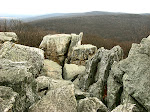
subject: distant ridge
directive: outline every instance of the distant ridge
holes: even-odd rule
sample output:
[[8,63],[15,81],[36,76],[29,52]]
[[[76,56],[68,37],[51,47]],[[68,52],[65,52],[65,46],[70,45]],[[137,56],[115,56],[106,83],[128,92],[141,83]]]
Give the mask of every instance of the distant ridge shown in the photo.
[[48,14],[37,16],[26,18],[21,19],[25,22],[35,21],[38,20],[42,19],[55,18],[70,17],[86,16],[91,16],[95,15],[93,16],[98,15],[116,15],[121,14],[125,14],[127,13],[115,12],[110,12],[96,11],[92,11],[90,12],[76,13],[56,13]]

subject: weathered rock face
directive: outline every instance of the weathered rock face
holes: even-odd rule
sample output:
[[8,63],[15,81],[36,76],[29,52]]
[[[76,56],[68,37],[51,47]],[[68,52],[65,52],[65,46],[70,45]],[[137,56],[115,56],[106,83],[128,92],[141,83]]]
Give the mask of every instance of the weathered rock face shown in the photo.
[[64,79],[69,80],[75,81],[74,80],[78,77],[76,76],[81,75],[85,73],[85,66],[79,66],[75,64],[65,64],[63,70],[63,75]]
[[67,85],[69,86],[64,86],[60,88],[53,90],[48,91],[46,95],[38,102],[32,106],[31,107],[29,111],[30,112],[77,112],[77,103],[75,97],[74,90],[74,86],[72,85]]
[[49,77],[43,76],[38,77],[36,79],[37,85],[37,89],[40,96],[42,96],[46,95],[47,91],[57,89],[55,88],[59,88],[63,86],[71,85],[72,83],[72,82],[64,80],[56,80]]
[[135,104],[134,104],[126,103],[128,104],[120,105],[110,112],[142,112],[140,111],[136,108]]
[[[109,77],[108,76],[107,87],[107,107],[111,110],[113,109],[119,105],[121,101],[121,96],[123,89],[122,83],[121,79],[122,81],[122,77],[124,73],[124,72],[120,70],[118,65],[117,63],[119,62],[114,62],[114,64],[112,66]],[[115,77],[114,74],[114,73],[116,73]]]
[[44,66],[43,66],[41,75],[47,76],[54,79],[62,79],[62,66],[61,66],[57,63],[53,61],[46,59],[44,61]]
[[[126,96],[131,96],[135,101],[136,102],[146,110],[142,112],[150,111],[150,93],[149,95],[150,89],[150,81],[149,83],[150,71],[149,67],[150,65],[150,57],[149,59],[150,53],[150,42],[149,38],[144,38],[141,42],[140,44],[133,44],[131,50],[130,50],[128,58],[118,63],[114,69],[112,69],[113,78],[116,79],[119,83],[123,83],[123,89],[128,95]],[[113,91],[110,91],[110,95],[113,94]],[[115,94],[117,94],[116,92]],[[128,99],[127,97],[126,99]]]
[[2,59],[6,59],[10,60],[14,62],[26,63],[27,66],[29,70],[34,76],[38,75],[43,66],[44,54],[45,53],[41,50],[37,48],[29,47],[17,44],[16,44],[9,42],[5,42],[2,46],[2,48],[0,50],[0,58]]
[[105,96],[105,90],[107,83],[107,78],[108,78],[111,67],[114,61],[120,61],[122,59],[123,55],[122,49],[118,46],[116,46],[110,50],[107,50],[103,48],[100,48],[96,54],[89,60],[88,61],[86,65],[86,74],[84,75],[83,76],[80,81],[80,88],[83,90],[88,90],[92,96],[93,96],[97,97],[103,101],[103,100]]
[[97,47],[89,44],[85,45],[79,45],[75,47],[73,47],[72,52],[70,58],[70,62],[68,63],[80,65],[85,65],[86,61],[93,56],[96,52],[97,51]]
[[0,32],[0,44],[6,42],[6,41],[17,42],[18,41],[18,37],[17,37],[16,33],[12,32]]
[[107,108],[98,98],[94,97],[88,97],[90,98],[81,99],[78,104],[78,112],[108,112],[108,109]]
[[0,86],[0,112],[13,112],[13,109],[15,105],[16,99],[17,101],[18,94],[12,90],[13,89],[8,87],[2,86]]
[[0,59],[0,86],[3,86],[10,87],[16,92],[20,95],[19,96],[16,101],[14,107],[14,111],[17,112],[23,112],[32,104],[39,99],[36,93],[36,83],[34,79],[32,74],[29,71],[28,73],[28,68],[27,68],[25,63],[17,62],[13,62],[9,60],[5,59]]
[[82,32],[78,35],[74,34],[71,34],[71,38],[72,36],[71,41],[69,48],[67,57],[65,61],[66,63],[70,63],[72,51],[73,51],[73,47],[75,47],[79,45],[81,45],[82,37],[83,37],[83,33]]
[[66,55],[67,57],[68,50],[70,43],[71,39],[71,35],[67,34],[58,34],[54,35],[48,35],[43,38],[43,40],[40,45],[39,48],[43,49],[45,52],[45,56],[46,58],[54,61],[61,65],[63,65],[63,64],[65,60]]

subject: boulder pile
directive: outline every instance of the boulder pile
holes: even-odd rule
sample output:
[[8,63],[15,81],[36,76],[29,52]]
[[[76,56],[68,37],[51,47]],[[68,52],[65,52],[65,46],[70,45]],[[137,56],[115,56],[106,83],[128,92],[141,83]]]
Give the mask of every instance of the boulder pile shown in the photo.
[[150,42],[150,37],[143,38],[140,44],[133,44],[127,58],[123,60],[123,49],[119,46],[115,46],[109,50],[102,47],[98,49],[96,46],[88,44],[84,45],[81,44],[83,33],[78,34],[80,35],[72,34],[62,34],[48,35],[43,38],[43,40],[38,48],[30,47],[22,45],[16,44],[18,38],[16,34],[12,32],[1,32],[0,35],[0,112],[150,112]]

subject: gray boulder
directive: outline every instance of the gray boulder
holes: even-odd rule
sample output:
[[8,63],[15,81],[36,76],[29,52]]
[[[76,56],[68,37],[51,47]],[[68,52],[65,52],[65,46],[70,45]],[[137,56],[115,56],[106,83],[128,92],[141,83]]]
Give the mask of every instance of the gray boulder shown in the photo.
[[3,86],[0,86],[0,112],[13,112],[13,110],[15,106],[15,102],[17,101],[18,95],[17,93],[12,90],[12,88]]
[[40,100],[35,104],[34,104],[30,107],[29,112],[77,112],[77,103],[75,97],[74,90],[74,86],[72,85],[67,85],[69,86],[64,86],[60,88],[56,88],[58,89],[48,91],[46,95]]
[[[150,39],[148,38],[143,38],[140,44],[133,44],[128,56],[129,57],[121,61],[116,65],[115,70],[112,70],[113,74],[113,78],[118,80],[117,81],[121,84],[122,83],[123,89],[128,95],[126,96],[131,96],[134,100],[136,102],[143,108],[146,110],[142,112],[150,111],[150,81],[149,83],[150,71],[149,67],[150,65],[150,57],[149,59],[150,53]],[[117,72],[119,71],[122,71],[122,73]],[[112,92],[114,91],[109,91]],[[124,98],[127,99],[129,98]]]
[[56,62],[61,65],[63,65],[64,62],[67,54],[68,52],[69,46],[71,39],[71,35],[67,34],[57,34],[53,35],[48,35],[43,38],[43,40],[40,45],[39,48],[43,49],[45,52],[45,56],[46,58]]
[[40,75],[48,76],[49,77],[55,79],[62,79],[62,66],[61,66],[57,63],[51,60],[45,59],[44,62],[44,66],[43,67]]
[[44,52],[40,49],[32,47],[25,46],[9,42],[5,42],[2,46],[0,50],[0,59],[6,59],[10,60],[14,62],[26,63],[27,67],[28,67],[28,71],[29,71],[35,76],[37,76],[41,70],[43,66],[44,56]]
[[126,104],[117,106],[114,110],[110,111],[113,112],[142,112],[140,111],[136,108],[135,104],[132,104],[128,103]]
[[38,95],[37,97],[36,91],[37,85],[34,79],[32,74],[29,71],[28,73],[28,68],[27,68],[25,63],[17,62],[13,62],[9,60],[5,59],[0,59],[0,86],[5,86],[10,87],[14,90],[13,91],[18,93],[19,95],[15,103],[14,107],[14,111],[17,112],[23,112],[32,104],[38,100]]
[[73,64],[81,65],[85,65],[86,61],[90,58],[96,53],[97,49],[97,47],[93,45],[88,44],[86,45],[78,45],[74,47],[73,46],[72,52],[70,58],[71,56],[70,60],[70,63]]
[[75,80],[79,74],[80,75],[81,75],[85,73],[85,66],[79,66],[75,64],[65,64],[63,70],[63,75],[64,79],[69,80]]
[[0,32],[0,43],[3,43],[7,41],[16,42],[18,41],[18,37],[17,37],[16,33],[12,32]]
[[106,95],[105,96],[105,92],[107,87],[107,80],[110,73],[111,67],[114,61],[120,61],[123,57],[123,52],[121,48],[122,47],[116,46],[109,50],[102,48],[100,48],[96,54],[90,59],[87,61],[86,68],[86,74],[81,77],[80,83],[79,85],[82,90],[86,91],[88,90],[90,92],[91,96],[97,97],[101,100],[103,101]]
[[108,112],[108,109],[107,108],[98,98],[94,97],[88,97],[90,98],[86,97],[88,98],[82,99],[80,100],[78,104],[78,112]]

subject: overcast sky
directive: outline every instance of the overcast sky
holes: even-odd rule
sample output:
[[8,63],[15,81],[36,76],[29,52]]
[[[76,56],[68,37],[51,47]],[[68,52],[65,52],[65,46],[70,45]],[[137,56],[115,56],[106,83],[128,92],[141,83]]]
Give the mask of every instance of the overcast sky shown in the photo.
[[36,15],[54,13],[71,13],[80,12],[97,11],[101,11],[118,12],[137,13],[150,13],[150,0],[0,0],[0,14],[15,14],[32,15]]

